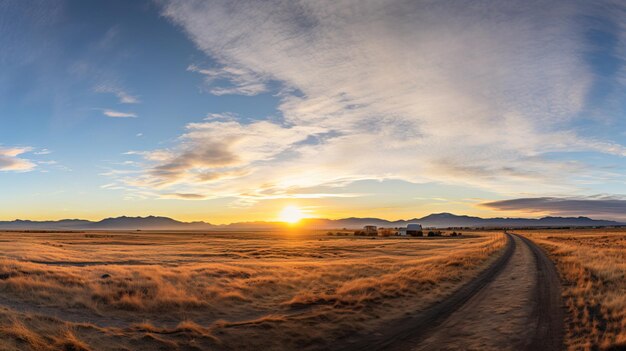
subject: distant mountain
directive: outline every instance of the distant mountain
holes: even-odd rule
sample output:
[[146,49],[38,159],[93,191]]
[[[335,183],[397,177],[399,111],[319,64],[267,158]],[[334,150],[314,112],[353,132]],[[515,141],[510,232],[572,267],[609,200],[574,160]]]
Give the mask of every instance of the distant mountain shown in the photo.
[[191,230],[214,229],[213,225],[203,222],[182,222],[166,217],[149,216],[147,217],[129,217],[124,216],[113,218],[107,218],[97,222],[82,220],[37,221],[23,220],[8,221],[0,222],[0,229],[11,230],[134,230],[138,229],[147,230]]
[[461,215],[456,215],[449,213],[439,213],[430,215],[420,218],[415,218],[407,220],[391,221],[375,218],[349,218],[336,220],[320,219],[310,219],[304,220],[303,224],[307,226],[320,229],[341,228],[350,228],[348,229],[360,228],[366,225],[373,225],[387,227],[396,227],[405,226],[409,223],[418,223],[425,227],[443,228],[448,227],[554,227],[575,226],[579,227],[596,226],[610,226],[623,225],[623,223],[612,221],[591,219],[587,217],[546,217],[538,219],[516,218],[484,218]]
[[188,227],[191,223],[185,223],[166,217],[158,217],[154,216],[142,217],[131,217],[121,216],[123,217],[107,218],[89,225],[90,229],[152,229],[156,230],[161,229],[180,229],[183,227]]
[[94,223],[86,220],[72,219],[65,219],[57,221],[36,221],[26,220],[4,221],[0,221],[0,228],[5,229],[30,229],[32,230],[53,228],[63,230],[71,230],[78,227],[84,227]]
[[432,227],[465,227],[484,226],[488,224],[486,222],[493,220],[491,219],[484,219],[479,217],[475,217],[464,215],[456,215],[449,213],[439,213],[437,214],[431,214],[422,218],[413,220],[420,222],[423,226]]
[[[373,225],[383,227],[398,227],[405,226],[409,223],[418,223],[425,227],[443,228],[448,227],[581,227],[626,225],[618,222],[605,220],[596,220],[586,217],[546,217],[538,219],[516,218],[484,218],[446,213],[438,213],[419,218],[404,220],[392,221],[376,218],[358,218],[354,217],[336,220],[311,218],[301,220],[300,227],[312,229],[336,229],[345,228],[350,229],[361,228],[366,225]],[[67,219],[56,221],[40,221],[20,220],[0,222],[0,229],[7,230],[268,230],[284,228],[284,223],[276,222],[242,222],[225,225],[214,225],[204,222],[182,222],[166,217],[149,216],[145,217],[123,217],[107,218],[97,222],[75,219]]]

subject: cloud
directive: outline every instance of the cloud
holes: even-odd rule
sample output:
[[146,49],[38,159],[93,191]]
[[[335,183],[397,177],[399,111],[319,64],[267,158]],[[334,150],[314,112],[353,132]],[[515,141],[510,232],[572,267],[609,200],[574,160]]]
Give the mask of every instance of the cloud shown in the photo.
[[134,104],[139,103],[139,101],[137,97],[129,95],[123,92],[118,92],[117,96],[118,96],[120,103],[129,104]]
[[52,153],[52,151],[45,148],[43,149],[42,149],[38,151],[32,152],[36,155],[47,155]]
[[[196,1],[164,1],[162,14],[185,31],[198,48],[217,61],[222,69],[188,68],[206,76],[211,85],[225,79],[236,89],[251,93],[268,88],[266,81],[278,82],[280,120],[244,123],[235,118],[225,121],[212,119],[186,126],[189,130],[172,148],[147,152],[142,177],[132,182],[135,187],[176,188],[177,192],[200,193],[212,196],[274,196],[295,189],[325,184],[345,184],[362,179],[401,179],[413,182],[430,181],[469,185],[507,194],[527,192],[531,180],[534,193],[578,190],[577,177],[595,177],[599,169],[568,156],[570,152],[592,152],[623,157],[626,148],[618,142],[581,134],[575,128],[597,78],[587,60],[589,45],[580,16],[613,16],[595,11],[595,7],[576,2],[434,2],[396,1],[386,2],[268,1],[264,2]],[[200,174],[216,175],[216,181],[205,181]]]
[[198,194],[184,193],[186,194],[173,193],[175,194],[166,194],[163,196],[167,198],[167,197],[176,199],[195,200],[201,200],[206,198],[204,195]]
[[223,184],[226,180],[241,179],[252,174],[257,167],[264,163],[271,163],[282,157],[296,144],[303,141],[318,129],[313,127],[296,127],[288,128],[266,121],[259,121],[246,124],[227,119],[217,118],[212,114],[206,121],[186,125],[187,132],[179,138],[177,144],[171,148],[143,152],[129,151],[127,155],[138,155],[146,161],[146,169],[142,175],[130,177],[123,181],[127,185],[142,187],[165,188],[177,185],[192,185],[222,196],[232,195],[232,191],[218,188],[215,184]]
[[544,213],[548,213],[553,215],[576,216],[588,216],[626,220],[626,198],[613,196],[599,195],[586,197],[566,197],[562,198],[558,197],[521,198],[482,203],[481,206],[502,211],[518,211]]
[[[244,68],[238,68],[225,66],[219,69],[202,69],[195,65],[190,65],[186,70],[199,73],[205,77],[205,83],[210,87],[209,91],[213,94],[218,96],[222,95],[235,94],[251,96],[267,91],[267,87],[260,75]],[[224,81],[229,82],[228,86],[219,86],[219,83],[224,83]]]
[[130,94],[123,90],[114,86],[103,84],[95,87],[94,91],[98,93],[103,93],[114,94],[118,99],[120,104],[135,104],[140,103],[139,98]]
[[34,163],[26,159],[17,157],[32,150],[32,148],[26,147],[16,147],[10,148],[0,147],[0,171],[9,171],[24,172],[33,170],[36,166]]
[[103,109],[103,114],[108,117],[115,118],[137,118],[137,116],[135,113],[123,112],[112,110],[105,109],[104,111]]

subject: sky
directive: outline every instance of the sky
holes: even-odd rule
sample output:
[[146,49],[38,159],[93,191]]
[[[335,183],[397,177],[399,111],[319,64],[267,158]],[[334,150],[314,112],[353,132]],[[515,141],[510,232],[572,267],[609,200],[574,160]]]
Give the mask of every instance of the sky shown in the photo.
[[0,8],[0,219],[49,219],[160,215],[188,221],[200,220],[218,224],[242,221],[274,220],[285,206],[295,206],[311,217],[339,218],[352,216],[409,219],[439,211],[482,216],[585,216],[626,221],[626,5],[619,1],[288,1],[225,1],[163,0],[154,1],[2,0]]

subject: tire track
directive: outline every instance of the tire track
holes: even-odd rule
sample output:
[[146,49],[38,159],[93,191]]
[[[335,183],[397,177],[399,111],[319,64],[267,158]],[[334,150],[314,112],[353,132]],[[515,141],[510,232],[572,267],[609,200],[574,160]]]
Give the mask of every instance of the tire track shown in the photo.
[[511,235],[506,233],[507,243],[503,254],[479,274],[476,278],[462,286],[446,299],[420,312],[395,322],[383,332],[375,335],[368,335],[354,341],[344,340],[337,342],[335,350],[405,350],[427,336],[429,332],[445,321],[449,316],[460,308],[477,293],[490,283],[504,268],[512,257],[516,246],[515,241]]
[[445,300],[425,310],[395,322],[376,335],[366,336],[356,342],[341,345],[337,350],[455,350],[459,349],[470,350],[497,349],[539,351],[555,351],[563,349],[564,312],[560,292],[560,280],[554,265],[542,249],[530,240],[514,233],[506,233],[508,242],[504,253],[476,278],[458,290]]
[[537,326],[535,332],[526,349],[529,350],[537,350],[554,351],[563,349],[564,312],[561,297],[561,289],[560,278],[554,265],[542,249],[530,240],[518,234],[513,234],[522,240],[532,251],[536,261],[537,269],[537,282],[534,294],[534,306],[532,316]]

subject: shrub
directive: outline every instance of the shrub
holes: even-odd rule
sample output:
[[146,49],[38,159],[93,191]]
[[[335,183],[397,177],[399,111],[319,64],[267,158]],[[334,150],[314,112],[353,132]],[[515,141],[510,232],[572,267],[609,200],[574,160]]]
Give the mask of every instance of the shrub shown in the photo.
[[415,237],[419,237],[423,236],[423,231],[411,231],[410,230],[409,235]]
[[387,228],[383,228],[382,230],[381,228],[379,232],[380,236],[387,237],[391,236],[395,234],[395,230],[393,229]]

